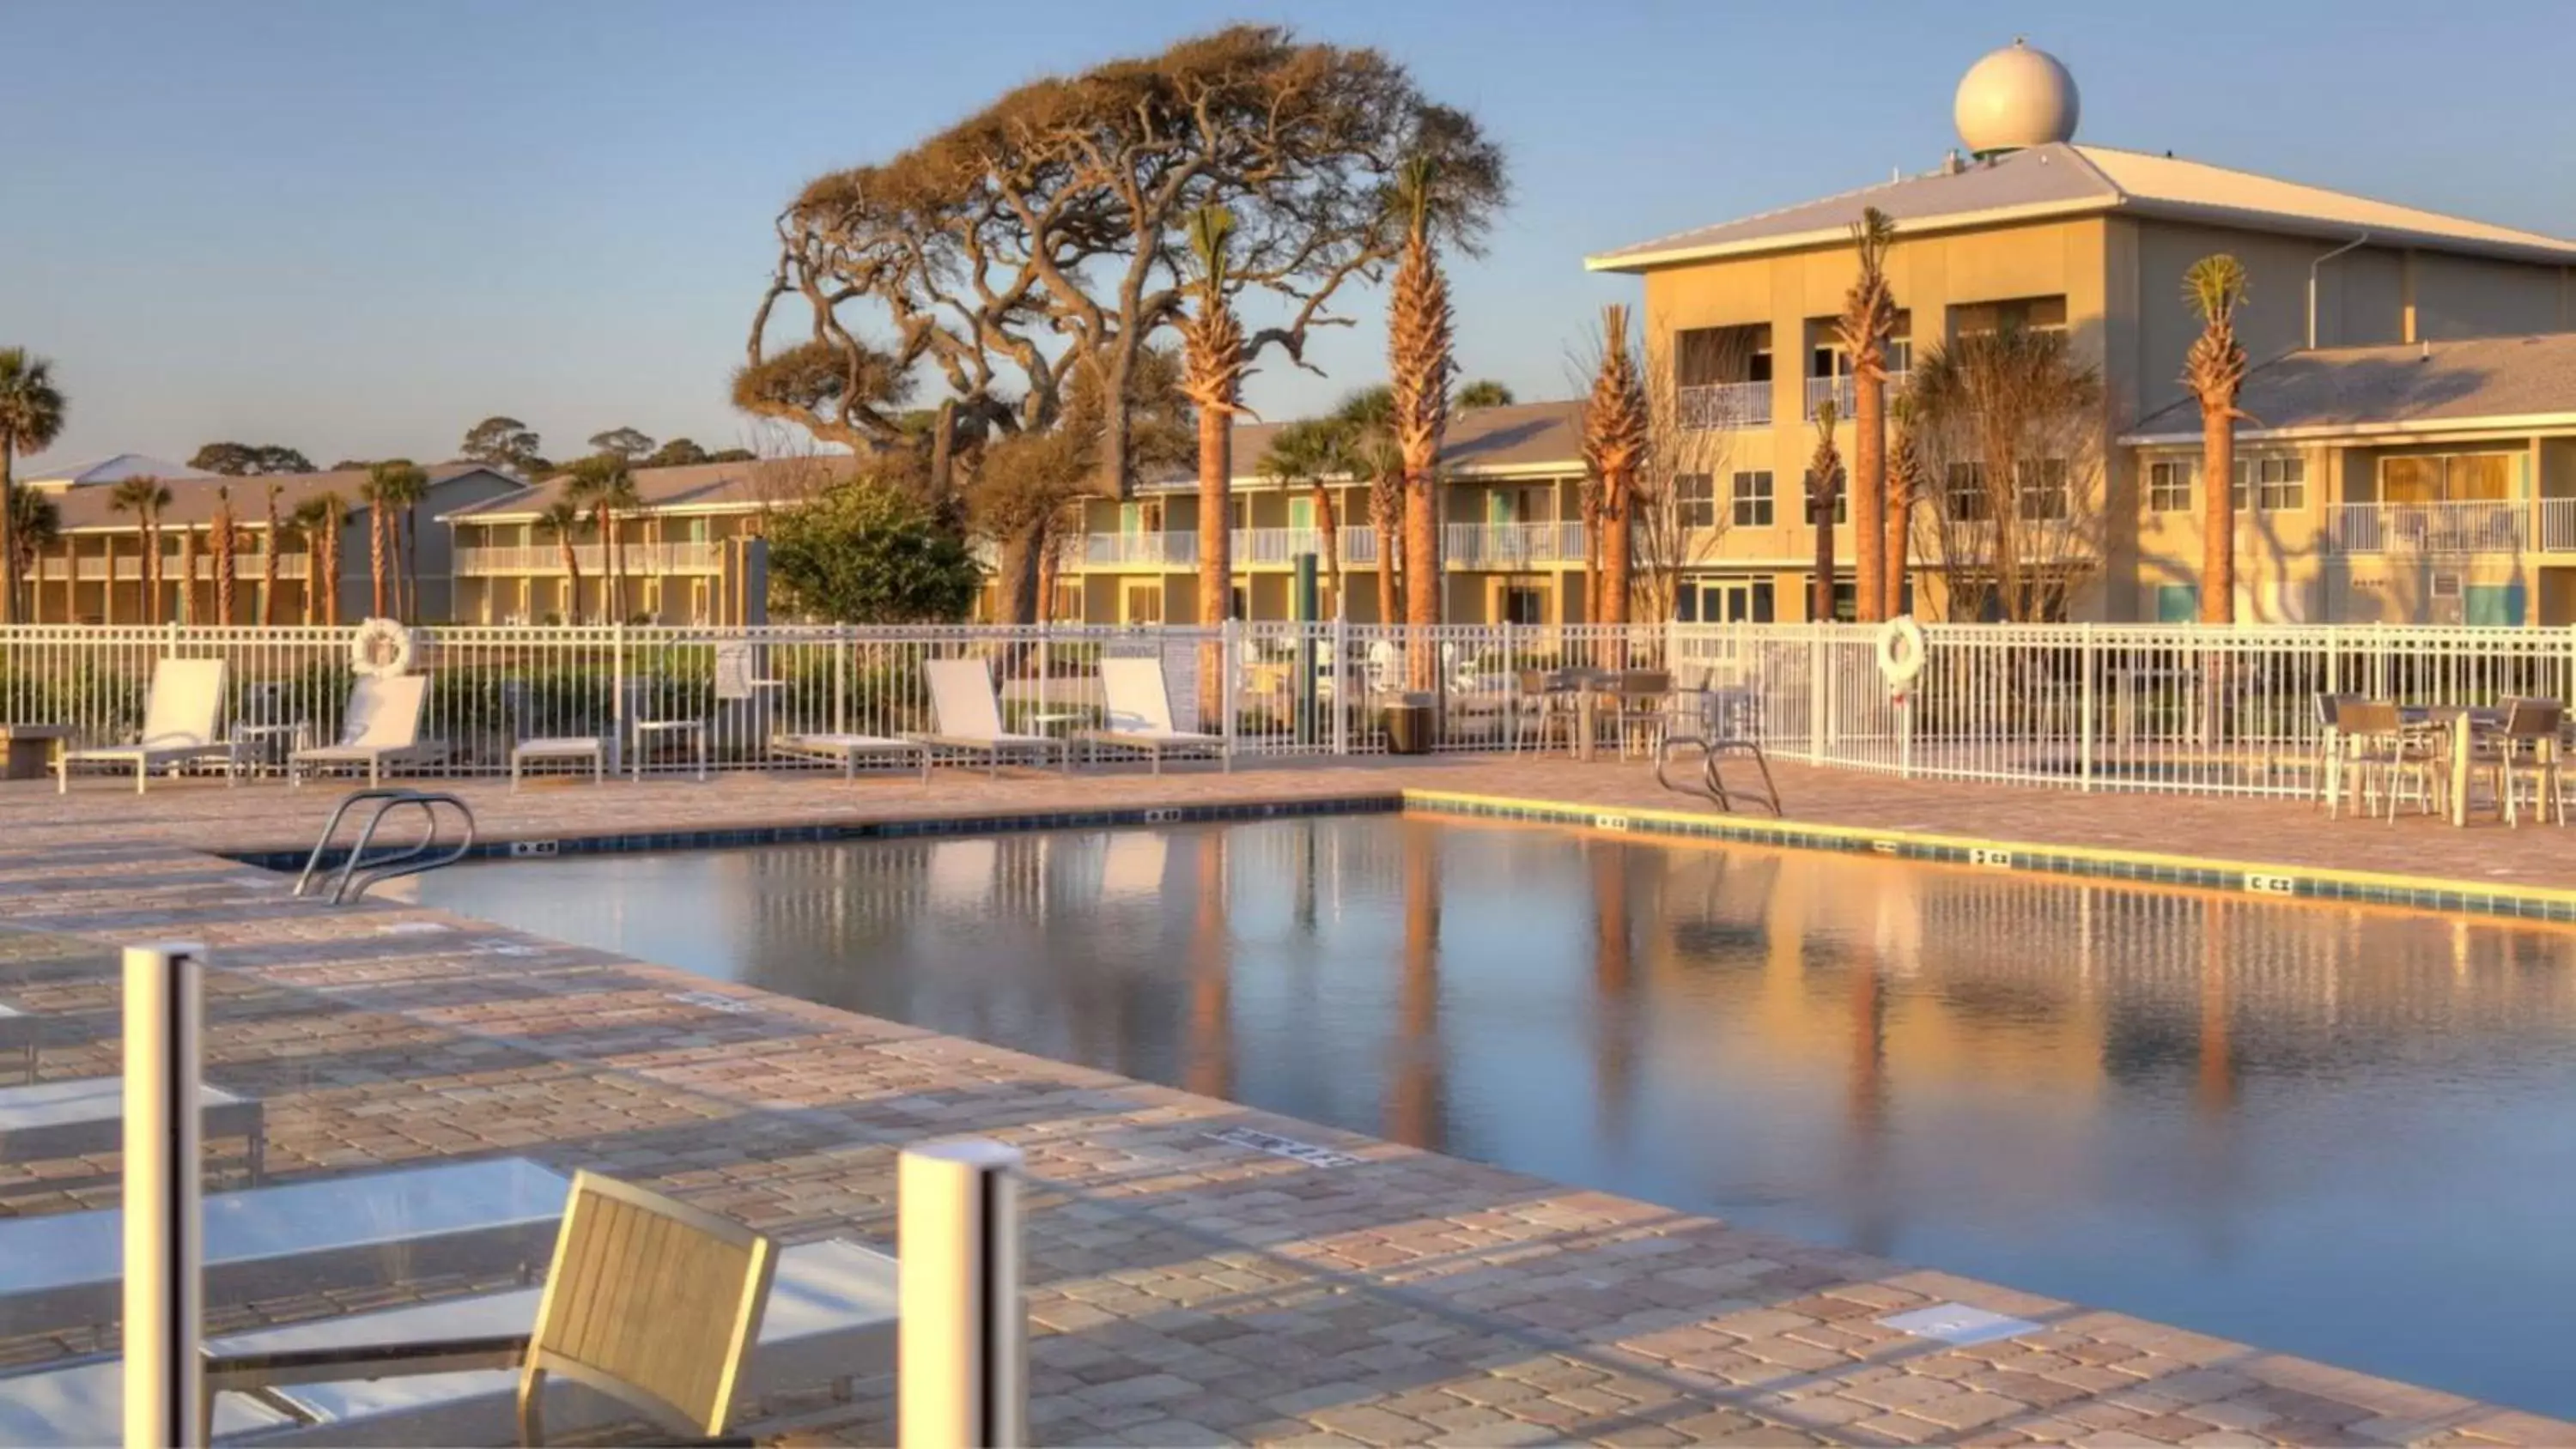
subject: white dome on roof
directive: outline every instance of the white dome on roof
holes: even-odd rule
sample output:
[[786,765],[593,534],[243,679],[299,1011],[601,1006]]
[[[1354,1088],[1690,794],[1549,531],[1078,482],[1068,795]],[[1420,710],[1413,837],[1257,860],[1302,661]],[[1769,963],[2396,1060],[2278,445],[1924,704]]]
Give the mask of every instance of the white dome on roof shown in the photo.
[[2076,85],[2066,67],[2053,56],[2017,38],[2011,46],[1993,51],[1978,61],[1961,80],[1954,103],[1954,121],[1961,139],[1971,153],[1981,155],[2073,139],[2081,111]]

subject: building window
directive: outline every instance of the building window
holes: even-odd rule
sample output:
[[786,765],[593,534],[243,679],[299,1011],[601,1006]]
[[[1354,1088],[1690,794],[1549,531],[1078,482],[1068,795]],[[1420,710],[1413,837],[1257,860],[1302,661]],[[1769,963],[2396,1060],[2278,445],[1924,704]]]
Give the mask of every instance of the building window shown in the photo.
[[1679,526],[1688,529],[1709,529],[1717,526],[1713,475],[1704,473],[1679,474],[1673,483]]
[[1991,302],[1957,305],[1950,308],[1951,336],[1960,337],[2011,330],[2064,332],[2067,326],[2066,297],[2059,295],[1996,300]]
[[2236,462],[2232,506],[2240,512],[2247,508],[2250,488],[2259,511],[2295,511],[2304,508],[2304,461],[2293,455],[2241,459]]
[[1129,585],[1125,592],[1125,622],[1129,624],[1146,625],[1161,624],[1163,617],[1163,602],[1161,586],[1157,584]]
[[2158,513],[2187,512],[2191,506],[2191,464],[2183,461],[2150,463],[2147,482],[2147,504],[2149,511]]
[[2022,519],[2036,521],[2062,521],[2069,517],[2070,507],[2066,465],[2061,459],[2026,460],[2018,465],[2017,514]]
[[1972,522],[1988,520],[1991,516],[1982,463],[1954,462],[1948,466],[1945,482],[1946,509],[1948,518],[1955,522]]
[[1534,625],[1546,623],[1546,597],[1543,589],[1535,585],[1515,583],[1506,586],[1502,591],[1502,621],[1509,624]]
[[2439,502],[2504,501],[2514,497],[2518,455],[2505,453],[2438,455],[2407,455],[2383,458],[2378,464],[2379,501],[2384,504],[2419,504]]
[[1767,527],[1773,524],[1773,475],[1769,470],[1735,472],[1732,481],[1732,522],[1736,527]]

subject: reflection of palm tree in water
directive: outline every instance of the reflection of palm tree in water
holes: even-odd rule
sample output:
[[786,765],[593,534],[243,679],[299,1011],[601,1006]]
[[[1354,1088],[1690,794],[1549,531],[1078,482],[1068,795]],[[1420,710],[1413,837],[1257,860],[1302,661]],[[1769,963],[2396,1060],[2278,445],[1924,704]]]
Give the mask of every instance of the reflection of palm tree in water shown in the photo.
[[1886,1059],[1887,1008],[1884,969],[1889,964],[1866,952],[1850,959],[1851,1035],[1847,1078],[1845,1139],[1850,1200],[1856,1213],[1850,1232],[1856,1248],[1881,1256],[1892,1252],[1900,1223],[1895,1208],[1896,1193],[1888,1171],[1890,1088]]
[[1623,844],[1597,840],[1589,844],[1595,931],[1595,1086],[1596,1128],[1603,1143],[1615,1154],[1625,1153],[1635,1090],[1635,1060],[1631,990],[1634,969],[1632,923],[1629,898],[1630,851]]
[[2204,1121],[2224,1121],[2236,1102],[2237,1084],[2230,1032],[2231,998],[2226,945],[2227,908],[2215,899],[2202,902],[2202,955],[2199,1000],[2198,1067],[2194,1100]]
[[1400,1143],[1440,1151],[1445,1141],[1437,1031],[1439,937],[1441,902],[1436,827],[1417,821],[1403,821],[1399,827],[1402,833],[1404,936],[1396,1058],[1389,1091],[1387,1135]]
[[1210,1097],[1227,1098],[1232,1090],[1230,995],[1231,948],[1223,831],[1209,830],[1199,835],[1197,905],[1191,954],[1190,1027],[1183,1085],[1189,1090]]

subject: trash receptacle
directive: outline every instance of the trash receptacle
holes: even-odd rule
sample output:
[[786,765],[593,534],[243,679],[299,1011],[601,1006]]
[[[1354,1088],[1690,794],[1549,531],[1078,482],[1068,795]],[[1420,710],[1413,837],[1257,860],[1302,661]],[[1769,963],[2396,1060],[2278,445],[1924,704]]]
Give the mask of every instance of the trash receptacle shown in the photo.
[[1416,754],[1429,752],[1432,743],[1434,696],[1427,693],[1406,693],[1385,708],[1385,724],[1391,753]]

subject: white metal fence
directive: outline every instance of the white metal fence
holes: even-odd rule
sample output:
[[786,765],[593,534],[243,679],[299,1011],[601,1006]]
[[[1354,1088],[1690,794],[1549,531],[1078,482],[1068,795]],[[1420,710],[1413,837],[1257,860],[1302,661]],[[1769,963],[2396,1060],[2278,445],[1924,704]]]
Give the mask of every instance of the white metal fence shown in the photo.
[[[431,675],[421,773],[501,773],[517,739],[588,735],[610,740],[622,766],[693,767],[695,731],[648,727],[695,722],[716,768],[777,768],[771,740],[796,733],[896,734],[933,728],[922,662],[961,654],[989,659],[1010,728],[1070,734],[1099,720],[1101,657],[1151,654],[1164,660],[1178,724],[1228,735],[1242,755],[1334,755],[1386,750],[1385,706],[1401,693],[1430,692],[1440,701],[1436,748],[1469,752],[1566,744],[1567,721],[1548,719],[1550,671],[1666,671],[1680,687],[1729,690],[1773,756],[1858,770],[2075,788],[2211,794],[2294,794],[2312,789],[2321,741],[2318,693],[2352,693],[2414,705],[2490,705],[2513,695],[2576,701],[2576,629],[1927,625],[1925,669],[1900,701],[1879,672],[1876,629],[1851,625],[1446,626],[1418,633],[1399,627],[1254,622],[1198,627],[464,627],[424,630],[416,668]],[[139,728],[154,661],[166,656],[226,659],[229,727],[269,763],[298,741],[335,740],[351,683],[348,629],[24,626],[0,630],[0,723],[68,725],[82,743],[118,743]]]

